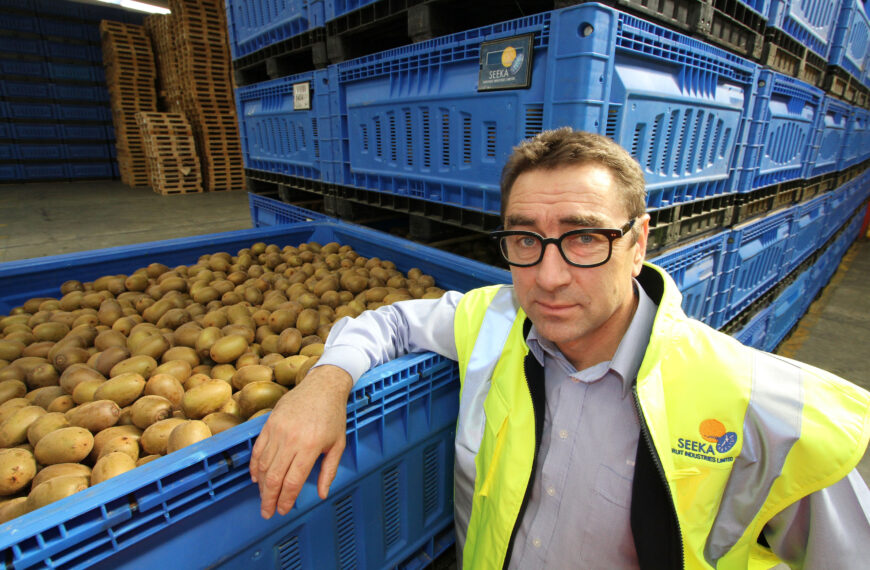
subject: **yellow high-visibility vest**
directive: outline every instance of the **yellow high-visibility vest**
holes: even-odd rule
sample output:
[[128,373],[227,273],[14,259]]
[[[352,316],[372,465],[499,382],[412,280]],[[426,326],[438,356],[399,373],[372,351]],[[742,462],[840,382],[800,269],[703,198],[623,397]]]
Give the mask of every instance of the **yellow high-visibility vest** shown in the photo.
[[[688,319],[680,307],[681,296],[673,280],[661,269],[646,263],[638,280],[658,306],[650,340],[636,380],[635,390],[642,430],[639,446],[649,445],[649,455],[663,474],[660,485],[673,508],[675,550],[682,560],[670,563],[687,568],[768,568],[778,563],[776,555],[757,542],[764,525],[776,514],[798,500],[845,477],[861,460],[870,437],[870,393],[820,369],[749,348],[697,321]],[[502,568],[505,562],[534,466],[536,411],[523,368],[528,355],[526,317],[508,286],[491,286],[467,292],[457,308],[454,325],[462,386],[456,438],[455,503],[457,537],[464,568]],[[643,542],[644,519],[656,526],[668,514],[641,504],[636,488],[632,506],[632,523],[641,566],[663,567]],[[636,470],[634,486],[649,484],[650,476],[639,477]]]

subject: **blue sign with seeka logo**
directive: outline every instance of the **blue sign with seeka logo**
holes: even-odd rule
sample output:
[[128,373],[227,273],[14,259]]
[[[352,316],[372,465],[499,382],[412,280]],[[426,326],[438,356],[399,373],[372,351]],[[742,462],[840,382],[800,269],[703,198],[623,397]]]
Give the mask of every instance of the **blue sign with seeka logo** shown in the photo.
[[529,88],[531,79],[531,69],[533,45],[533,34],[525,34],[508,38],[490,41],[481,43],[480,52],[480,66],[478,84],[478,91],[486,91]]

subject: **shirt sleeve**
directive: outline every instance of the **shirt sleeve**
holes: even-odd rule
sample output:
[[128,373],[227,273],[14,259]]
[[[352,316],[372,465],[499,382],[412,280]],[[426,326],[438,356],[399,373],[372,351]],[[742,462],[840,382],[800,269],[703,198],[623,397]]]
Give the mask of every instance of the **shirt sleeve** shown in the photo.
[[857,560],[870,560],[870,491],[857,469],[837,483],[811,494],[780,512],[765,526],[764,535],[774,553],[792,568],[816,569],[827,568],[852,568]]
[[348,372],[355,382],[369,369],[406,353],[431,351],[451,359],[457,360],[453,326],[456,307],[463,294],[455,291],[449,291],[438,299],[417,299],[399,302],[364,312],[356,318],[344,317],[332,327],[322,355],[315,366],[327,364],[338,366]]

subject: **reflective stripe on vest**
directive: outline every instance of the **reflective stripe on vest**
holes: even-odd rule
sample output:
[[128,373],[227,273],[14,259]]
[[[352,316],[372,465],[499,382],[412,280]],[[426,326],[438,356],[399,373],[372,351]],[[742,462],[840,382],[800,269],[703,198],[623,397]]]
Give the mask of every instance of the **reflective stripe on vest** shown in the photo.
[[[735,546],[761,511],[775,480],[782,474],[787,456],[800,436],[803,405],[803,381],[799,368],[757,352],[754,359],[752,390],[743,425],[743,443],[740,453],[735,459],[720,503],[729,507],[717,513],[704,549],[704,558],[712,567]],[[777,379],[773,381],[757,382],[757,378]]]
[[471,513],[476,474],[475,461],[483,437],[485,423],[484,402],[489,392],[492,374],[517,314],[512,287],[504,286],[497,291],[486,311],[464,374],[455,439],[454,490],[454,505],[457,547],[458,552],[462,552]]

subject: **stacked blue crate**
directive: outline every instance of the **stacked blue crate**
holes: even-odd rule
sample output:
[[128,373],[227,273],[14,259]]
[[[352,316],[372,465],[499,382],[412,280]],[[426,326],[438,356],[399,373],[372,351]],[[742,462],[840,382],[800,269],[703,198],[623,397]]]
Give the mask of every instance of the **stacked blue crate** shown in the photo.
[[788,285],[772,303],[772,309],[765,337],[765,350],[772,350],[776,348],[789,332],[797,323],[805,312],[813,298],[806,293],[812,272],[808,270],[799,274],[792,283]]
[[831,65],[842,68],[858,80],[862,81],[866,71],[866,64],[868,56],[868,39],[870,39],[870,22],[862,2],[858,0],[841,0],[836,30],[834,35],[828,60]]
[[608,135],[631,151],[646,171],[649,208],[661,208],[734,192],[731,170],[748,133],[744,125],[750,105],[758,66],[727,52],[618,11],[596,4],[584,4],[459,33],[338,64],[337,93],[340,125],[346,135],[342,152],[345,162],[335,176],[338,184],[378,192],[397,194],[493,214],[500,212],[498,182],[501,166],[515,143],[542,130],[564,125]]
[[839,170],[847,138],[851,105],[827,94],[822,105],[822,110],[818,117],[813,145],[810,155],[806,178],[810,178]]
[[840,11],[840,0],[771,0],[767,18],[768,27],[775,28],[783,31],[823,59],[827,61],[833,38],[837,28],[837,21]]
[[332,177],[324,172],[324,168],[331,168],[334,161],[331,156],[331,115],[330,92],[327,70],[319,70],[281,78],[238,88],[236,92],[236,106],[239,118],[242,150],[246,168],[314,180],[328,180]]
[[810,165],[810,157],[824,98],[824,92],[797,79],[764,68],[759,74],[749,132],[742,162],[738,188],[740,192],[746,192],[781,182],[803,178]]
[[853,106],[848,119],[848,124],[846,138],[844,142],[842,154],[840,158],[840,170],[844,170],[850,167],[860,163],[870,157],[870,111],[861,107]]
[[767,306],[756,313],[745,326],[739,330],[732,333],[732,336],[745,345],[756,348],[761,349],[765,346],[766,333],[772,310],[772,306]]
[[323,25],[324,21],[324,11],[323,0],[226,0],[226,7],[231,58],[235,60],[272,45]]
[[0,95],[5,99],[0,114],[9,126],[6,136],[0,139],[2,145],[22,145],[15,152],[20,164],[5,164],[3,181],[84,178],[108,178],[114,175],[108,146],[114,137],[106,128],[111,118],[99,39],[99,19],[104,18],[142,20],[141,16],[130,17],[125,10],[72,2],[3,0],[0,7]]
[[829,199],[829,195],[821,195],[805,203],[799,204],[793,207],[794,213],[793,225],[790,231],[790,242],[789,247],[793,251],[786,267],[786,274],[794,269],[802,262],[815,252],[825,241],[821,240],[827,219],[827,203]]
[[841,0],[771,0],[768,13],[768,27],[775,28],[781,30],[809,49],[824,60],[828,59],[831,43],[836,32]]
[[730,275],[725,267],[728,239],[731,232],[725,231],[710,237],[701,239],[669,251],[663,255],[650,259],[650,262],[663,268],[673,277],[683,297],[682,306],[687,315],[702,321],[715,328],[722,324],[723,308],[717,301],[720,280],[727,280]]
[[768,216],[758,221],[748,222],[733,228],[729,237],[729,246],[724,269],[730,275],[729,279],[720,281],[719,300],[723,313],[722,322],[727,323],[780,281],[785,275],[791,256],[790,232],[794,219],[794,211],[789,209]]

